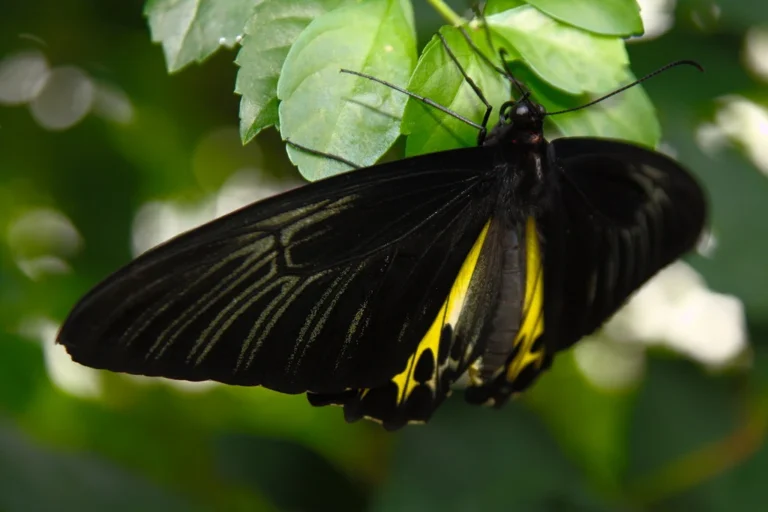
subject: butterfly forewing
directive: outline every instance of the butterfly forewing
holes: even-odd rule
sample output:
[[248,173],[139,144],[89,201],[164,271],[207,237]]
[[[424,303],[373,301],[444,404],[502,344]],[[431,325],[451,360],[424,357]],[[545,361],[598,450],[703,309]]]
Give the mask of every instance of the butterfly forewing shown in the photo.
[[706,222],[706,203],[702,190],[689,173],[673,160],[661,154],[618,141],[588,138],[564,138],[552,141],[552,153],[562,176],[559,194],[562,207],[553,209],[545,217],[543,226],[548,240],[546,256],[547,291],[549,296],[548,311],[557,316],[556,335],[547,337],[557,350],[568,347],[600,326],[621,307],[630,295],[661,269],[694,247]]
[[373,167],[318,182],[234,212],[149,251],[101,283],[78,304],[65,323],[58,338],[76,361],[94,367],[137,374],[192,380],[215,380],[230,384],[261,385],[284,392],[342,393],[350,389],[378,387],[402,372],[434,322],[472,248],[487,225],[495,202],[496,179],[490,155],[474,148]]

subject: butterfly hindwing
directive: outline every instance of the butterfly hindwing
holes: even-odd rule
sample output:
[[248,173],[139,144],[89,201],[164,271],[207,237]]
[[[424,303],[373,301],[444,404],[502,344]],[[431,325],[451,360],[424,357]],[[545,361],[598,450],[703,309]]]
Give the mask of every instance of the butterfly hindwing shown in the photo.
[[451,386],[467,369],[469,365],[484,348],[493,315],[498,305],[498,295],[501,278],[500,238],[503,234],[503,225],[494,218],[490,218],[483,228],[466,258],[431,326],[406,363],[405,368],[384,384],[371,389],[352,390],[340,395],[310,395],[310,401],[315,404],[332,403],[344,406],[346,418],[351,421],[363,417],[374,419],[387,418],[382,422],[386,429],[397,429],[408,423],[428,421],[432,413],[450,393]]
[[493,174],[492,156],[485,148],[470,148],[376,166],[317,182],[242,209],[178,237],[144,254],[97,286],[73,309],[58,338],[75,360],[89,366],[123,372],[190,380],[215,380],[229,384],[260,385],[287,393],[309,392],[346,395],[352,390],[377,388],[399,378],[404,387],[410,386],[401,375],[410,361],[421,362],[424,344],[461,273],[477,264],[476,249],[486,230],[494,207],[497,175]]
[[706,202],[702,190],[689,173],[673,160],[659,153],[618,141],[590,138],[562,138],[551,142],[550,159],[561,171],[559,208],[554,208],[543,222],[547,239],[546,264],[548,308],[545,314],[557,315],[558,322],[550,327],[557,330],[547,337],[555,350],[564,349],[598,328],[623,305],[630,295],[661,269],[694,247],[706,222]]

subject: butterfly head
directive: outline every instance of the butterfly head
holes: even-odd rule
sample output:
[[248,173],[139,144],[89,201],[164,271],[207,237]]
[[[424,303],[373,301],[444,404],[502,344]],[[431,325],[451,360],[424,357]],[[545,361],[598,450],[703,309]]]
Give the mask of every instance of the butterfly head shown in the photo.
[[516,145],[538,145],[544,142],[543,129],[543,122],[546,112],[543,106],[529,100],[526,95],[519,100],[506,102],[501,106],[498,123],[491,132],[485,144],[504,143],[512,143]]

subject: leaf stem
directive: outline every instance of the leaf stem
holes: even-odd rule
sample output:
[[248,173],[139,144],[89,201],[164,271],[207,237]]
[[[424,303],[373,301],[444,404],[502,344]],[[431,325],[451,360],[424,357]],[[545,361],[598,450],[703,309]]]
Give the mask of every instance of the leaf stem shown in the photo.
[[447,5],[444,0],[426,0],[438,13],[442,17],[449,23],[454,26],[459,26],[465,23],[465,20]]

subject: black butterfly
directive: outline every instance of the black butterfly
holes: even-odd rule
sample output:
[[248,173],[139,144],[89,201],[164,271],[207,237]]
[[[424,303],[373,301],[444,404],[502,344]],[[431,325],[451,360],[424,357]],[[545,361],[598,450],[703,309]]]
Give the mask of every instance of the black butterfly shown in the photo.
[[651,276],[694,246],[705,223],[706,203],[701,187],[678,163],[661,154],[619,141],[591,138],[563,138],[548,142],[543,135],[544,109],[526,95],[502,105],[499,122],[486,136],[483,128],[478,146],[419,156],[335,176],[251,205],[181,235],[144,254],[102,282],[75,306],[57,337],[75,361],[88,366],[126,373],[264,387],[286,393],[307,393],[312,405],[342,404],[348,422],[364,417],[381,421],[388,430],[428,420],[459,378],[468,386],[465,397],[471,403],[499,405],[526,387],[551,364],[553,356],[597,329]]

